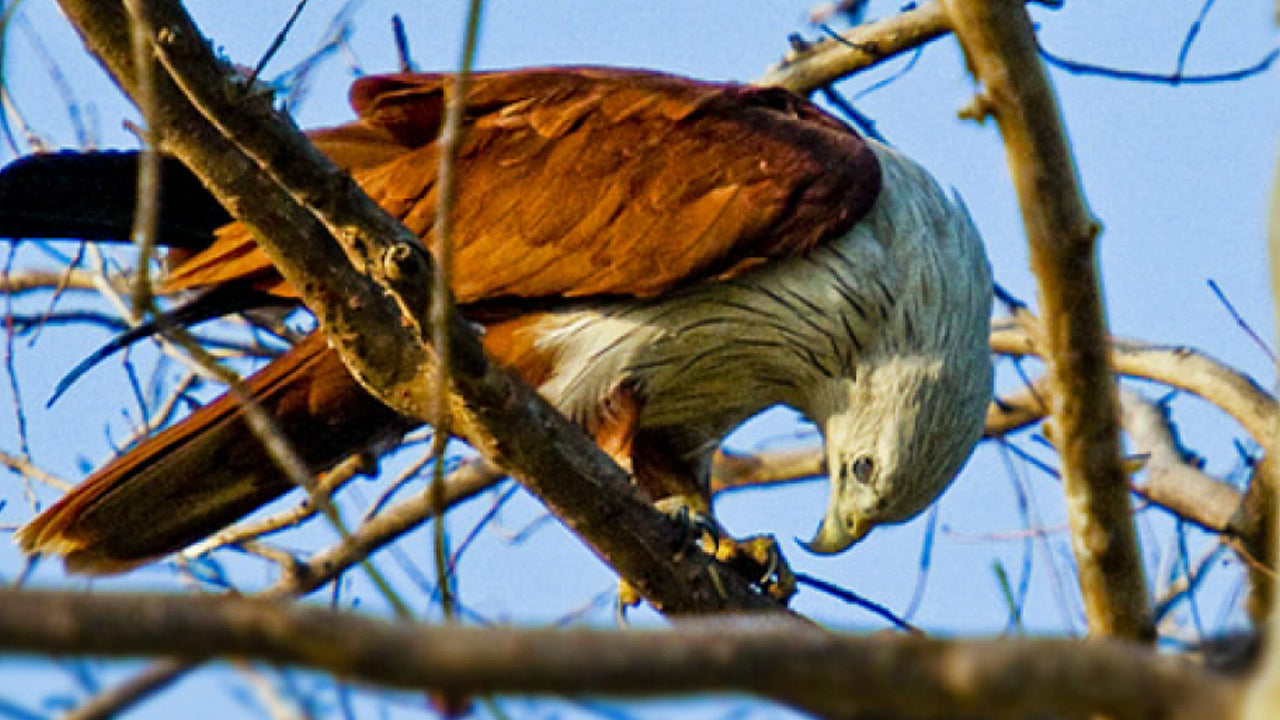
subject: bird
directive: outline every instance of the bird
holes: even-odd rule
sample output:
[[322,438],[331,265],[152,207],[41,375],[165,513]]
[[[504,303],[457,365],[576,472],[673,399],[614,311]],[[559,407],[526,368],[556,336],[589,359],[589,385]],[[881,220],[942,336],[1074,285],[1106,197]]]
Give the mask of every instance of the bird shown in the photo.
[[[714,453],[726,434],[768,407],[790,406],[812,421],[822,435],[830,495],[808,549],[825,555],[844,551],[878,525],[904,522],[921,512],[949,486],[979,439],[993,384],[988,339],[993,283],[982,240],[962,200],[900,151],[862,135],[815,104],[784,89],[707,81],[641,69],[577,66],[479,72],[467,84],[465,137],[458,151],[451,288],[460,311],[478,329],[486,354],[532,386],[619,462],[648,500],[711,516],[709,474]],[[182,550],[293,488],[251,433],[236,399],[226,394],[114,458],[16,532],[16,541],[27,554],[60,556],[69,572],[118,573]],[[442,116],[457,79],[447,74],[401,73],[360,77],[349,91],[356,120],[307,133],[313,143],[353,177],[370,197],[422,239],[434,225]],[[381,404],[355,381],[317,330],[247,379],[246,389],[274,418],[312,472],[322,473],[353,452],[389,444],[419,424]],[[204,296],[220,297],[204,315],[298,299],[243,225],[232,221],[178,161],[165,159],[159,242],[170,247],[164,291],[195,293],[193,319]],[[132,154],[107,152],[28,155],[0,172],[0,236],[122,239],[128,236]]]

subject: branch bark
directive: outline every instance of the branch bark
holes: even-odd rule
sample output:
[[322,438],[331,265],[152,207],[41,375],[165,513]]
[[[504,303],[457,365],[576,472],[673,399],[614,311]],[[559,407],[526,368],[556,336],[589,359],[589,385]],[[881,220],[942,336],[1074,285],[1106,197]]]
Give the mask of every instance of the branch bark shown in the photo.
[[[630,696],[716,692],[748,692],[840,718],[971,718],[1078,717],[1097,712],[1115,718],[1221,718],[1234,716],[1240,692],[1239,684],[1137,645],[1121,642],[1081,643],[1063,639],[952,641],[881,635],[865,637],[825,632],[776,615],[770,623],[757,618],[682,622],[668,631],[629,631],[481,629],[382,622],[347,613],[239,599],[184,595],[75,593],[0,590],[0,650],[45,654],[168,655],[188,660],[237,657],[308,666],[354,680],[399,688],[466,693],[600,694]],[[1135,692],[1135,688],[1159,688],[1159,692]]]
[[978,116],[994,115],[1004,137],[1009,167],[1019,199],[1043,311],[1052,401],[1051,415],[1058,446],[1080,584],[1091,631],[1096,635],[1149,639],[1154,636],[1140,555],[1130,513],[1127,478],[1121,462],[1116,387],[1108,357],[1106,323],[1094,252],[1098,226],[1086,208],[1055,97],[1038,58],[1034,31],[1023,4],[1006,0],[943,0],[943,5],[981,89],[975,101]]

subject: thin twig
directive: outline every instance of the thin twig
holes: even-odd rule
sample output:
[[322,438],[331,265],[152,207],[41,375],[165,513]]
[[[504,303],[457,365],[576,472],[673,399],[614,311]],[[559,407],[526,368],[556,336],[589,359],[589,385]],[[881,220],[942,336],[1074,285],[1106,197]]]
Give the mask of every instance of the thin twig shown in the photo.
[[175,659],[165,659],[156,661],[141,672],[125,681],[95,695],[87,701],[75,707],[62,716],[61,720],[108,720],[117,716],[120,710],[156,693],[176,680],[189,668],[189,663]]
[[1175,68],[1175,75],[1182,76],[1191,47],[1198,36],[1208,15],[1214,4],[1215,0],[1204,0],[1197,17],[1189,27],[1179,51]]
[[38,481],[63,492],[69,491],[76,484],[45,471],[37,466],[28,458],[0,451],[0,464],[21,475]]
[[862,608],[887,621],[898,629],[916,635],[923,635],[923,632],[882,605],[859,595],[851,591],[824,580],[802,573],[794,573],[797,584],[807,585],[852,605]]
[[30,292],[41,291],[94,290],[96,286],[89,272],[69,267],[58,271],[25,270],[12,272],[0,277],[0,293],[19,296]]
[[1240,329],[1246,334],[1274,365],[1277,361],[1277,356],[1267,344],[1237,310],[1215,280],[1209,278],[1207,282],[1211,290],[1230,315]]
[[298,0],[293,10],[283,26],[276,34],[271,43],[251,72],[246,83],[249,87],[253,87],[267,63],[271,60],[282,45],[307,4],[310,0]]
[[302,502],[291,508],[264,518],[236,524],[222,530],[182,551],[181,555],[188,561],[194,560],[221,547],[238,544],[295,526],[315,516],[320,511],[314,496],[324,497],[328,503],[332,495],[368,468],[368,460],[362,453],[347,458],[329,471],[315,484],[314,495],[309,494]]
[[137,87],[134,100],[145,123],[139,132],[142,148],[139,154],[133,222],[130,235],[137,251],[133,280],[131,284],[132,316],[139,318],[155,312],[155,307],[150,270],[154,255],[157,230],[159,225],[161,156],[157,146],[157,136],[153,129],[159,107],[154,92],[156,65],[150,40],[144,27],[136,19],[138,12],[136,0],[125,0],[126,7],[134,18],[130,23],[130,34]]
[[406,73],[414,71],[414,64],[412,59],[407,35],[402,17],[398,13],[393,15],[391,20],[394,40],[397,52],[399,72]]
[[[437,269],[433,277],[430,323],[433,348],[439,360],[435,365],[435,388],[452,388],[452,378],[449,318],[455,312],[450,285],[453,274],[453,213],[457,189],[456,160],[464,139],[466,102],[477,45],[483,0],[469,0],[462,53],[450,92],[446,96],[446,107],[438,144],[441,148],[436,185],[438,195],[433,233],[433,253]],[[432,493],[442,492],[446,446],[453,433],[454,420],[451,416],[449,395],[444,391],[434,393],[431,423],[434,429],[432,452],[434,456]],[[450,579],[448,538],[442,517],[434,524],[433,547],[440,601],[446,618],[453,618],[454,600]]]
[[758,85],[784,87],[798,94],[804,95],[885,60],[944,36],[949,32],[948,22],[940,1],[931,0],[886,18],[854,27],[839,36],[839,40],[827,39],[792,49],[781,63],[770,69],[757,81]]
[[1073,74],[1098,76],[1110,79],[1174,85],[1193,85],[1214,84],[1242,80],[1266,72],[1280,55],[1280,48],[1273,49],[1253,64],[1239,69],[1198,75],[1187,75],[1176,72],[1164,73],[1119,69],[1067,59],[1040,47],[1039,54],[1049,64]]

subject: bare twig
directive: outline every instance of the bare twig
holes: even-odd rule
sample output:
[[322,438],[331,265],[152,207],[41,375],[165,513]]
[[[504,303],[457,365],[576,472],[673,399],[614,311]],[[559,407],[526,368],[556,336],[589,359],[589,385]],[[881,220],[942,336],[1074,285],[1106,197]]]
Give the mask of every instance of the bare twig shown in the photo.
[[1168,73],[1151,72],[1113,68],[1067,59],[1040,48],[1040,55],[1046,62],[1060,69],[1074,74],[1099,76],[1111,79],[1176,85],[1187,84],[1218,84],[1245,79],[1262,73],[1268,70],[1280,56],[1280,48],[1272,49],[1255,63],[1238,69],[1205,74],[1187,75],[1178,70]]
[[456,504],[486,489],[505,475],[482,463],[463,465],[448,477],[443,486],[442,501],[438,502],[431,492],[424,491],[387,509],[365,522],[337,544],[314,555],[263,592],[261,596],[268,599],[282,599],[306,595],[325,585],[376,550]]
[[1258,334],[1251,325],[1239,312],[1214,279],[1208,279],[1208,285],[1219,301],[1229,313],[1239,329],[1246,334],[1270,361],[1274,366],[1277,361],[1276,354]]
[[732,453],[722,450],[716,453],[712,470],[712,493],[718,493],[744,487],[781,483],[825,476],[825,461],[821,448],[804,448],[745,454]]
[[1181,75],[1185,67],[1191,48],[1203,27],[1205,21],[1214,4],[1215,0],[1204,0],[1196,19],[1189,27],[1179,51],[1176,64],[1175,73]]
[[408,39],[403,20],[399,14],[394,14],[392,18],[392,24],[393,36],[397,53],[399,70],[403,73],[412,72],[414,67]]
[[984,430],[984,438],[1002,437],[1042,420],[1049,412],[1048,398],[1051,391],[1046,377],[1040,377],[1034,381],[1030,381],[1018,392],[994,398],[988,409]]
[[75,484],[47,472],[38,467],[29,459],[5,452],[0,452],[0,464],[15,472],[65,492],[71,489]]
[[[431,345],[438,358],[433,379],[436,388],[450,388],[453,384],[451,377],[450,320],[456,313],[450,288],[453,271],[453,215],[457,186],[456,168],[457,154],[464,140],[466,103],[477,46],[483,0],[470,0],[461,58],[447,102],[439,140],[440,152],[436,186],[438,194],[432,241],[432,252],[436,265],[431,292],[430,315]],[[436,392],[429,420],[434,430],[432,492],[442,492],[446,446],[453,433],[454,422],[447,393]],[[446,618],[453,618],[454,600],[448,559],[450,554],[443,521],[434,524],[434,557],[441,604]]]
[[156,662],[135,676],[96,695],[91,699],[67,712],[60,720],[108,720],[115,717],[120,709],[131,705],[159,691],[181,676],[189,664],[181,660],[173,659],[164,659]]
[[781,64],[769,70],[755,84],[783,87],[803,95],[892,57],[925,44],[946,34],[949,28],[942,4],[936,0],[929,0],[914,8],[881,20],[857,26],[844,33],[838,39],[828,38],[791,51]]
[[313,490],[301,503],[282,512],[260,519],[237,524],[222,530],[182,551],[182,556],[189,560],[206,554],[218,548],[244,542],[297,525],[315,516],[321,509],[316,499],[320,497],[326,504],[334,493],[366,469],[369,464],[368,459],[361,453],[346,459],[333,468],[317,481]]
[[97,287],[90,271],[71,269],[54,271],[26,270],[4,274],[0,278],[0,294],[19,295],[30,292],[44,290],[92,290]]
[[288,19],[274,37],[271,43],[248,76],[247,83],[251,88],[255,83],[267,64],[275,55],[282,46],[294,25],[299,18],[309,1],[310,0],[298,0]]
[[[155,310],[150,270],[154,256],[157,231],[159,224],[161,155],[156,145],[157,138],[152,126],[157,109],[153,90],[156,70],[151,44],[144,27],[136,21],[130,23],[130,36],[137,87],[134,100],[143,118],[144,124],[139,133],[142,147],[139,157],[131,239],[138,251],[130,290],[132,298],[131,314],[135,317],[142,317]],[[137,15],[136,0],[124,0],[132,15]]]
[[832,596],[846,603],[863,609],[887,621],[899,630],[917,635],[923,635],[923,632],[884,606],[859,595],[851,591],[824,580],[802,573],[796,573],[795,577],[798,584],[807,585],[819,591]]

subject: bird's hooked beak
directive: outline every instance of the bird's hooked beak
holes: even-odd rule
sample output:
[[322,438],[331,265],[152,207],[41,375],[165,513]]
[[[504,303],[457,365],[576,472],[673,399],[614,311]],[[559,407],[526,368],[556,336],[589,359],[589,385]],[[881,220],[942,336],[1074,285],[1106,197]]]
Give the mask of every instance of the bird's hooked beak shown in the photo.
[[829,482],[829,494],[825,514],[814,538],[807,543],[799,542],[812,553],[829,555],[842,552],[867,535],[876,523],[869,508],[878,505],[873,479],[875,464],[867,448],[848,442],[848,438],[857,436],[859,432],[856,426],[851,426],[849,413],[840,413],[826,421],[827,460],[826,465]]
[[814,538],[807,543],[801,542],[802,546],[812,553],[829,555],[842,552],[863,538],[872,528],[872,523],[860,516],[855,516],[847,521],[840,517],[838,505],[834,499]]

